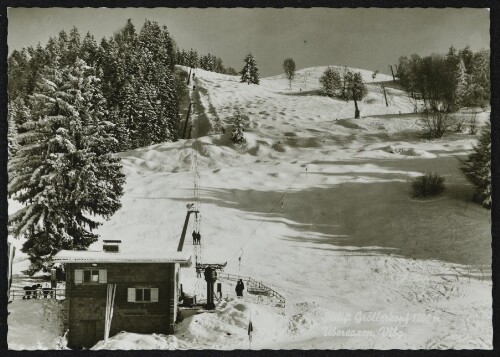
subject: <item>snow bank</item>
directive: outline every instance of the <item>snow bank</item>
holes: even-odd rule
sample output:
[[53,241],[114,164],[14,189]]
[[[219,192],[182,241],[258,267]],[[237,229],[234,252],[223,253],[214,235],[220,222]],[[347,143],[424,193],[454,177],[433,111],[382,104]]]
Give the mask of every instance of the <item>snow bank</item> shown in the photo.
[[58,349],[61,345],[61,338],[63,334],[63,301],[48,299],[31,300],[15,300],[8,305],[8,329],[7,340],[9,349],[20,350]]
[[148,335],[124,332],[121,332],[110,338],[106,342],[103,340],[97,343],[91,350],[147,350],[151,349],[168,350],[178,349],[177,337],[169,335],[153,334]]

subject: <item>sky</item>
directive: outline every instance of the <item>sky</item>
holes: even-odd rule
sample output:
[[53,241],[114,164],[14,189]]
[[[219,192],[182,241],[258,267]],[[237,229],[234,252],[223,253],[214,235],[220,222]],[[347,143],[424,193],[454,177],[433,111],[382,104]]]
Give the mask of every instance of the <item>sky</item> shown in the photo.
[[179,48],[187,49],[194,48],[201,54],[210,53],[222,58],[224,65],[233,67],[238,71],[242,68],[245,55],[250,52],[254,54],[262,77],[283,73],[282,64],[286,58],[294,59],[297,69],[315,66],[332,65],[341,65],[389,73],[388,64],[396,64],[401,55],[445,53],[451,45],[459,49],[469,45],[474,50],[489,49],[489,11],[485,9],[450,8],[442,9],[339,9],[323,8],[301,9],[250,9],[236,8],[232,9],[160,8],[149,9],[141,8],[112,9],[100,8],[9,8],[8,13],[8,40],[9,52],[41,42],[43,46],[51,36],[56,36],[61,29],[69,30],[75,25],[83,35],[89,30],[99,42],[103,36],[109,37],[130,18],[138,31],[146,19],[157,21],[160,25],[166,25]]

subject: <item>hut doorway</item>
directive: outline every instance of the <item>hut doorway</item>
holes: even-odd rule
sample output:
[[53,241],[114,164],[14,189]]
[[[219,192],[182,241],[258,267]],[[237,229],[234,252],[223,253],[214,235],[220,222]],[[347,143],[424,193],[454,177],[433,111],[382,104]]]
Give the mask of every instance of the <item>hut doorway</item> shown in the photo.
[[96,334],[96,320],[83,320],[82,322],[81,320],[82,326],[82,347],[89,348],[95,345],[96,341],[98,340]]

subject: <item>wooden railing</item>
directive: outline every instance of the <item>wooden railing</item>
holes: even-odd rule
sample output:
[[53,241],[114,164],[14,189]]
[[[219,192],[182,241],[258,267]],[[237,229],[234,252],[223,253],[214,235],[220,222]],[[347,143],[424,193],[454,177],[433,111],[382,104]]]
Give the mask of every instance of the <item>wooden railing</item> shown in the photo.
[[29,299],[27,300],[34,299],[45,299],[43,298],[62,300],[66,297],[64,288],[58,288],[54,289],[50,289],[49,291],[44,291],[40,289],[27,290],[21,289],[12,289],[8,290],[8,300],[10,301],[14,300]]
[[247,291],[249,292],[253,290],[259,290],[265,292],[268,296],[276,298],[279,302],[283,304],[283,308],[286,301],[284,297],[276,291],[268,286],[267,286],[260,281],[258,281],[250,277],[233,274],[225,273],[218,273],[218,277],[222,280],[238,281],[240,279],[245,282],[246,282],[247,286]]

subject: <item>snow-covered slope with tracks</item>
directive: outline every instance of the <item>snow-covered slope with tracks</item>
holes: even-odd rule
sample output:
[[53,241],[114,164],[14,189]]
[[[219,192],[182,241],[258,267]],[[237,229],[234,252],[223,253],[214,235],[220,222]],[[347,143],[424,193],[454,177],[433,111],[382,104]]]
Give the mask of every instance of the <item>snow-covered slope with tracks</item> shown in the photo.
[[[214,348],[221,349],[248,348],[247,325],[251,315],[254,328],[253,348],[403,348],[492,348],[491,307],[491,283],[488,266],[491,261],[489,212],[471,202],[472,188],[459,173],[457,157],[468,152],[475,141],[473,136],[455,133],[430,143],[419,138],[419,118],[413,114],[413,106],[403,92],[389,88],[389,107],[384,104],[377,80],[391,80],[380,74],[372,84],[371,71],[362,71],[370,93],[360,104],[362,119],[352,119],[355,105],[317,95],[318,79],[324,67],[300,70],[300,78],[307,78],[307,84],[296,81],[291,90],[282,76],[261,79],[261,85],[241,84],[237,78],[196,69],[196,80],[205,108],[210,107],[223,127],[230,128],[235,109],[241,110],[248,118],[245,135],[247,142],[241,145],[231,143],[229,130],[196,139],[155,145],[120,154],[127,177],[122,208],[98,230],[103,239],[122,239],[124,251],[155,255],[177,247],[188,204],[193,200],[193,159],[196,152],[200,177],[201,223],[204,262],[228,262],[225,272],[253,277],[274,288],[286,297],[286,307],[281,308],[246,294],[242,300],[236,300],[233,285],[224,284],[223,294],[228,300],[221,302],[216,312],[192,315],[184,320],[175,336],[120,334],[94,348]],[[446,177],[447,191],[437,199],[424,201],[409,199],[408,180],[427,171],[437,171]],[[205,294],[203,281],[197,280],[194,268],[181,270],[184,290],[201,296]],[[479,120],[487,120],[487,113],[482,113]],[[187,239],[186,250],[193,250]]]

